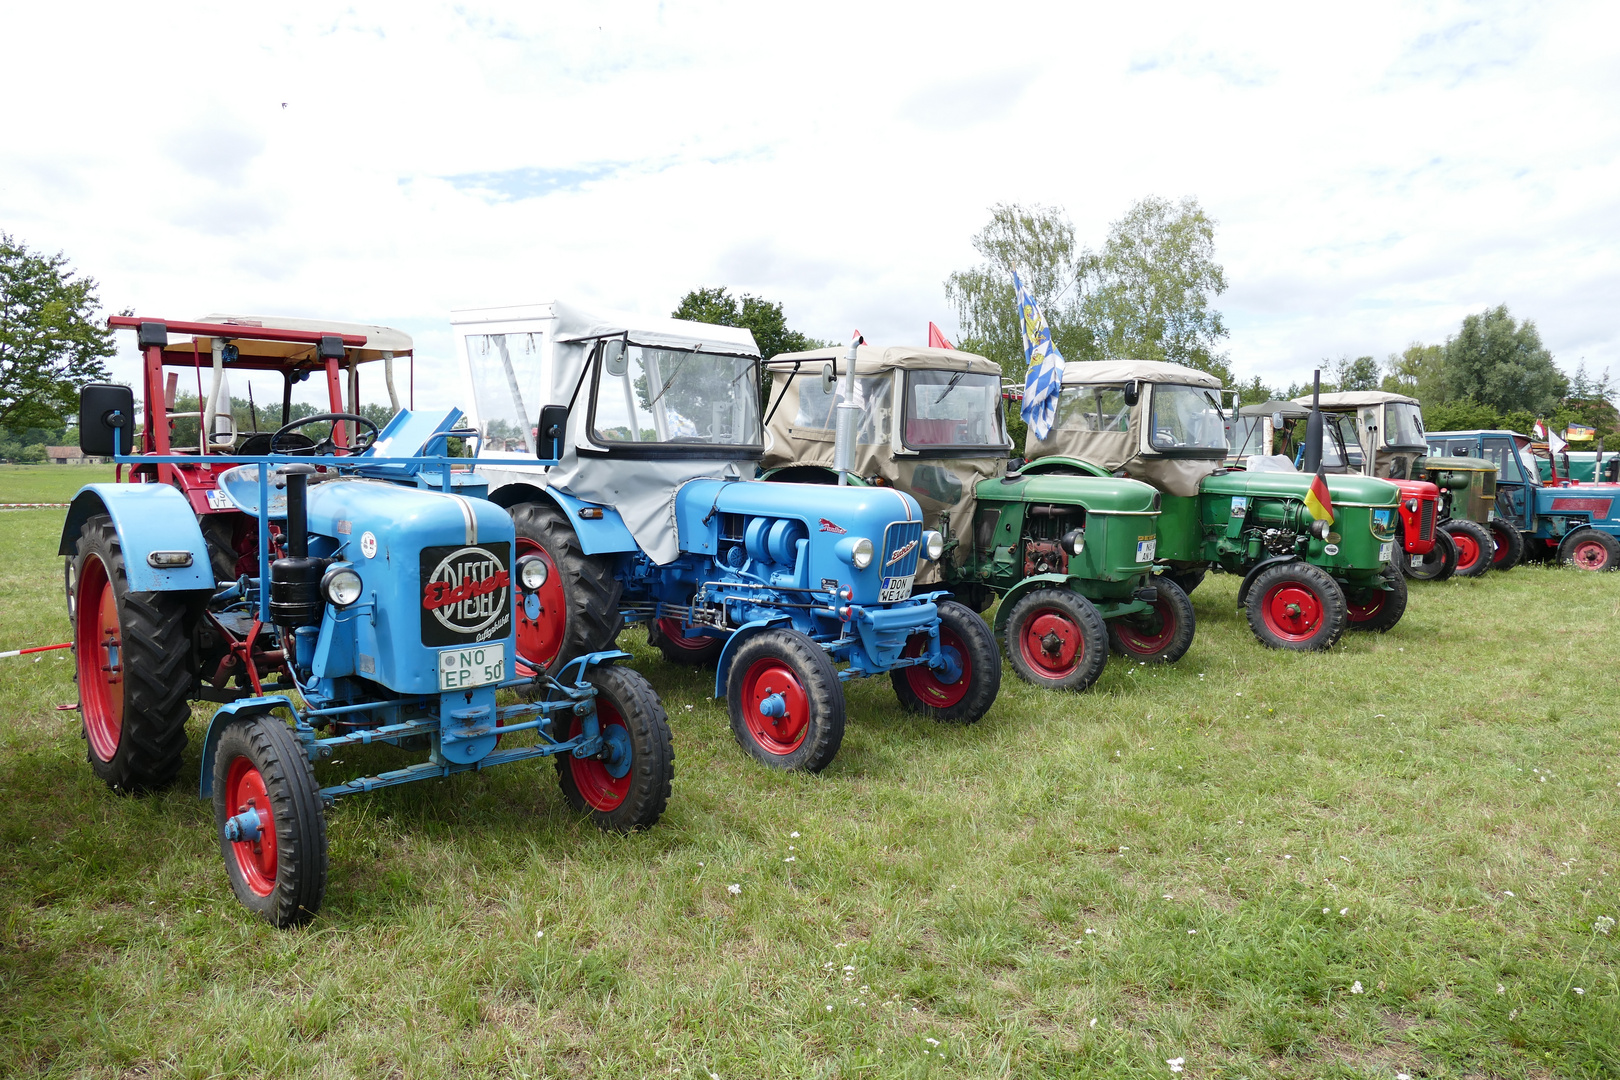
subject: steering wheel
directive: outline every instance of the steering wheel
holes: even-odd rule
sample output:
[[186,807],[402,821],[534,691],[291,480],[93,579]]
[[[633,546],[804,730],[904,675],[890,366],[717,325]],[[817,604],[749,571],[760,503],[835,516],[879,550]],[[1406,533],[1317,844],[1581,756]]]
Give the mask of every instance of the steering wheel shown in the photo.
[[[363,433],[357,431],[354,442],[348,449],[354,452],[359,452],[369,448],[375,441],[379,434],[378,426],[370,420],[357,414],[340,412],[316,414],[296,420],[280,428],[270,437],[269,448],[270,453],[283,453],[317,455],[334,455],[337,447],[331,435],[338,422],[353,422],[366,427],[370,431]],[[288,446],[282,450],[283,437],[288,436],[304,427],[316,423],[330,423],[332,427],[325,438],[307,446]],[[301,441],[308,443],[307,437],[299,436]]]

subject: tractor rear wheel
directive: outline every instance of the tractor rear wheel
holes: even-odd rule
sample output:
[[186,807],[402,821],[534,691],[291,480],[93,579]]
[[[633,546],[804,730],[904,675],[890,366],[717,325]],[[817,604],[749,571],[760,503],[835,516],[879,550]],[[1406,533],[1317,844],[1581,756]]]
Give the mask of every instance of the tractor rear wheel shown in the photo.
[[1490,567],[1494,542],[1485,527],[1471,520],[1457,519],[1445,523],[1442,527],[1451,537],[1458,551],[1458,561],[1454,576],[1461,578],[1481,577]]
[[1558,555],[1560,563],[1589,571],[1613,571],[1620,560],[1620,543],[1610,534],[1588,527],[1582,527],[1565,537],[1559,548]]
[[1339,584],[1321,568],[1302,562],[1276,564],[1263,570],[1251,584],[1245,600],[1246,615],[1253,632],[1261,643],[1272,648],[1300,651],[1328,650],[1341,636],[1347,624],[1346,598]]
[[195,664],[189,634],[190,609],[183,594],[163,592],[130,592],[119,538],[108,514],[89,517],[82,528],[70,574],[77,678],[88,761],[94,773],[117,792],[144,792],[168,786],[178,774],[187,741],[185,724],[190,715],[189,696],[195,682]]
[[739,744],[754,758],[773,768],[819,772],[832,762],[841,744],[845,726],[845,697],[828,653],[807,636],[791,629],[769,628],[757,632],[741,643],[730,661],[727,679],[727,695],[732,730]]
[[1523,558],[1525,546],[1523,536],[1512,523],[1499,519],[1494,519],[1489,522],[1488,528],[1493,540],[1492,569],[1507,570],[1517,565]]
[[1191,646],[1195,635],[1195,615],[1190,599],[1167,575],[1162,575],[1154,583],[1158,596],[1152,611],[1144,615],[1129,615],[1107,621],[1109,640],[1114,653],[1138,662],[1173,663],[1182,658]]
[[[594,824],[605,831],[625,833],[653,826],[666,808],[674,775],[672,739],[667,717],[658,697],[644,677],[632,670],[609,665],[594,667],[586,677],[597,690],[595,702],[603,749],[599,756],[581,759],[565,753],[555,758],[562,793],[573,810],[587,812]],[[582,731],[583,718],[569,712],[561,725],[561,740],[573,739]]]
[[[978,721],[990,707],[999,692],[1001,663],[994,636],[981,617],[967,606],[955,601],[940,601],[938,605],[940,645],[948,663],[942,672],[919,664],[890,671],[890,678],[900,705],[907,711],[928,716],[940,721],[968,724]],[[906,643],[902,657],[921,656],[926,644],[926,635],[915,635]]]
[[1006,649],[1015,671],[1028,682],[1049,689],[1084,690],[1098,680],[1105,666],[1108,654],[1108,634],[1100,615],[1086,597],[1067,589],[1043,588],[1027,593],[1016,602],[1006,622]]
[[[514,561],[528,554],[541,554],[548,568],[547,580],[533,595],[539,604],[527,605],[528,596],[520,596],[517,633],[518,656],[537,663],[550,673],[580,655],[611,648],[623,622],[618,609],[622,586],[614,577],[609,560],[584,554],[575,531],[560,509],[546,502],[519,503],[509,508],[517,531]],[[529,664],[518,664],[519,674],[529,673]]]
[[1348,628],[1355,631],[1385,632],[1398,623],[1407,605],[1408,591],[1406,580],[1400,569],[1394,566],[1386,566],[1382,572],[1383,581],[1390,587],[1386,590],[1372,586],[1346,593]]
[[257,715],[231,721],[220,735],[211,767],[214,812],[221,850],[233,892],[243,905],[277,927],[295,926],[311,920],[322,904],[328,873],[328,850],[323,806],[307,755],[287,724],[272,715]]
[[1441,529],[1436,531],[1433,548],[1425,555],[1404,557],[1400,563],[1401,570],[1406,576],[1415,580],[1442,581],[1452,576],[1456,569],[1458,557],[1457,548],[1449,533]]
[[707,667],[717,659],[725,644],[724,639],[699,633],[687,634],[680,618],[672,617],[661,617],[649,623],[647,629],[649,643],[659,649],[666,661],[684,666]]

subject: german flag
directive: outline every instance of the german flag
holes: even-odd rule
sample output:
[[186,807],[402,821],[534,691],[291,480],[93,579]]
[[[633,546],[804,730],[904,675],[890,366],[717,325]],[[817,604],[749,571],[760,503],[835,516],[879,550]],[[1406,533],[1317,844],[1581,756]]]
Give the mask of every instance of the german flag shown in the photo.
[[1328,487],[1323,469],[1319,468],[1304,498],[1304,504],[1314,519],[1332,523],[1335,517]]

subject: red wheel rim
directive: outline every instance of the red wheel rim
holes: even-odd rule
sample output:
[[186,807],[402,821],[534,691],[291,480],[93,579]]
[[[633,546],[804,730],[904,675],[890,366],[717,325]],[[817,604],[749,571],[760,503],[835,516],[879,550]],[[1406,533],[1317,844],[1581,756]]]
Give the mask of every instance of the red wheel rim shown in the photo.
[[1496,530],[1492,530],[1493,549],[1492,556],[1492,562],[1494,566],[1505,561],[1509,551],[1509,546],[1499,538],[1500,534]]
[[1057,608],[1044,607],[1038,609],[1026,620],[1018,637],[1018,646],[1025,661],[1033,670],[1048,678],[1060,679],[1075,671],[1085,659],[1085,643],[1080,627],[1067,613]]
[[1158,631],[1151,631],[1141,625],[1122,619],[1115,623],[1116,635],[1123,649],[1128,652],[1146,656],[1157,655],[1169,646],[1177,631],[1177,623],[1174,609],[1169,602],[1161,598],[1154,603],[1152,613],[1146,618],[1155,619],[1159,625]]
[[[518,558],[532,554],[540,555],[548,570],[546,581],[535,593],[541,603],[537,618],[529,619],[526,610],[526,597],[519,591],[517,614],[517,647],[519,655],[539,662],[549,668],[560,652],[567,623],[566,599],[560,572],[554,559],[544,547],[532,539],[519,536],[515,545]],[[527,664],[517,663],[514,668],[520,675],[531,676],[535,673]]]
[[83,724],[92,753],[101,761],[109,761],[115,754],[121,741],[124,706],[123,652],[114,591],[100,557],[92,556],[85,561],[81,574],[76,605],[75,649]]
[[1481,549],[1474,536],[1465,532],[1452,533],[1453,540],[1458,552],[1457,570],[1466,570],[1472,568],[1477,562],[1481,555]]
[[1306,641],[1316,634],[1322,620],[1323,608],[1322,600],[1315,591],[1308,586],[1297,582],[1282,582],[1271,587],[1262,599],[1261,608],[1264,625],[1279,637],[1292,641]]
[[662,617],[656,620],[660,631],[668,643],[679,649],[690,652],[700,652],[711,646],[715,639],[699,634],[687,635],[680,618]]
[[[773,657],[764,657],[754,662],[744,675],[742,701],[745,724],[756,743],[768,752],[779,756],[790,754],[802,745],[808,734],[810,711],[809,696],[792,667]],[[774,695],[780,695],[785,706],[781,716],[770,716],[761,711],[762,703]]]
[[1349,621],[1358,623],[1371,620],[1381,611],[1385,604],[1389,595],[1386,591],[1374,589],[1368,592],[1363,600],[1359,602],[1347,599],[1347,612]]
[[1572,552],[1572,559],[1575,564],[1583,569],[1592,570],[1599,570],[1604,568],[1607,562],[1608,554],[1606,548],[1599,542],[1595,540],[1584,540],[1575,545]]
[[[941,650],[954,649],[961,671],[955,682],[944,682],[934,670],[924,665],[916,665],[902,669],[912,691],[924,704],[938,708],[946,708],[956,705],[966,696],[972,677],[971,661],[968,652],[959,636],[943,623],[940,628]],[[912,657],[921,655],[926,639],[920,636],[909,641],[902,655]]]
[[258,839],[253,841],[239,840],[231,842],[231,850],[243,880],[255,895],[267,896],[275,886],[277,869],[277,845],[273,815],[264,780],[259,770],[244,756],[237,756],[228,766],[226,781],[226,807],[233,816],[251,809],[256,810],[260,821]]
[[[603,761],[595,759],[582,759],[570,755],[568,761],[573,781],[583,800],[594,809],[603,812],[611,812],[621,805],[629,793],[633,773],[628,769],[622,777],[612,777]],[[596,699],[596,711],[601,735],[606,739],[609,728],[616,727],[624,731],[626,744],[630,746],[628,730],[617,708],[599,693]],[[576,717],[571,724],[570,739],[578,734],[584,721]]]

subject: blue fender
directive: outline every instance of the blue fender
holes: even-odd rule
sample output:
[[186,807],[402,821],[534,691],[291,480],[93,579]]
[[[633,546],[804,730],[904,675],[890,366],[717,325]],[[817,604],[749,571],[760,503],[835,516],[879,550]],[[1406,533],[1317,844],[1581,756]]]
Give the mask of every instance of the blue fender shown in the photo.
[[[209,555],[196,515],[186,497],[177,489],[165,484],[129,484],[91,484],[80,490],[72,502],[63,528],[59,549],[60,555],[73,556],[83,523],[96,514],[107,513],[111,518],[124,554],[128,586],[131,592],[214,590],[215,584]],[[154,551],[188,551],[192,557],[190,566],[160,569],[148,565],[147,554]]]
[[740,627],[727,639],[717,660],[715,688],[714,697],[725,698],[727,691],[727,679],[730,660],[736,647],[743,641],[763,629],[784,624],[791,626],[791,617],[787,615],[780,615],[745,623]]
[[269,713],[278,708],[284,708],[296,715],[291,699],[283,695],[267,695],[259,697],[242,699],[222,705],[210,721],[203,743],[200,773],[199,796],[204,799],[212,798],[213,759],[220,735],[224,728],[235,719]]
[[[615,508],[583,501],[556,489],[525,484],[509,484],[496,489],[489,500],[507,509],[521,502],[548,500],[564,512],[575,531],[583,551],[587,555],[609,554],[638,551],[639,547]],[[600,518],[583,518],[580,512],[585,509],[601,512]]]

